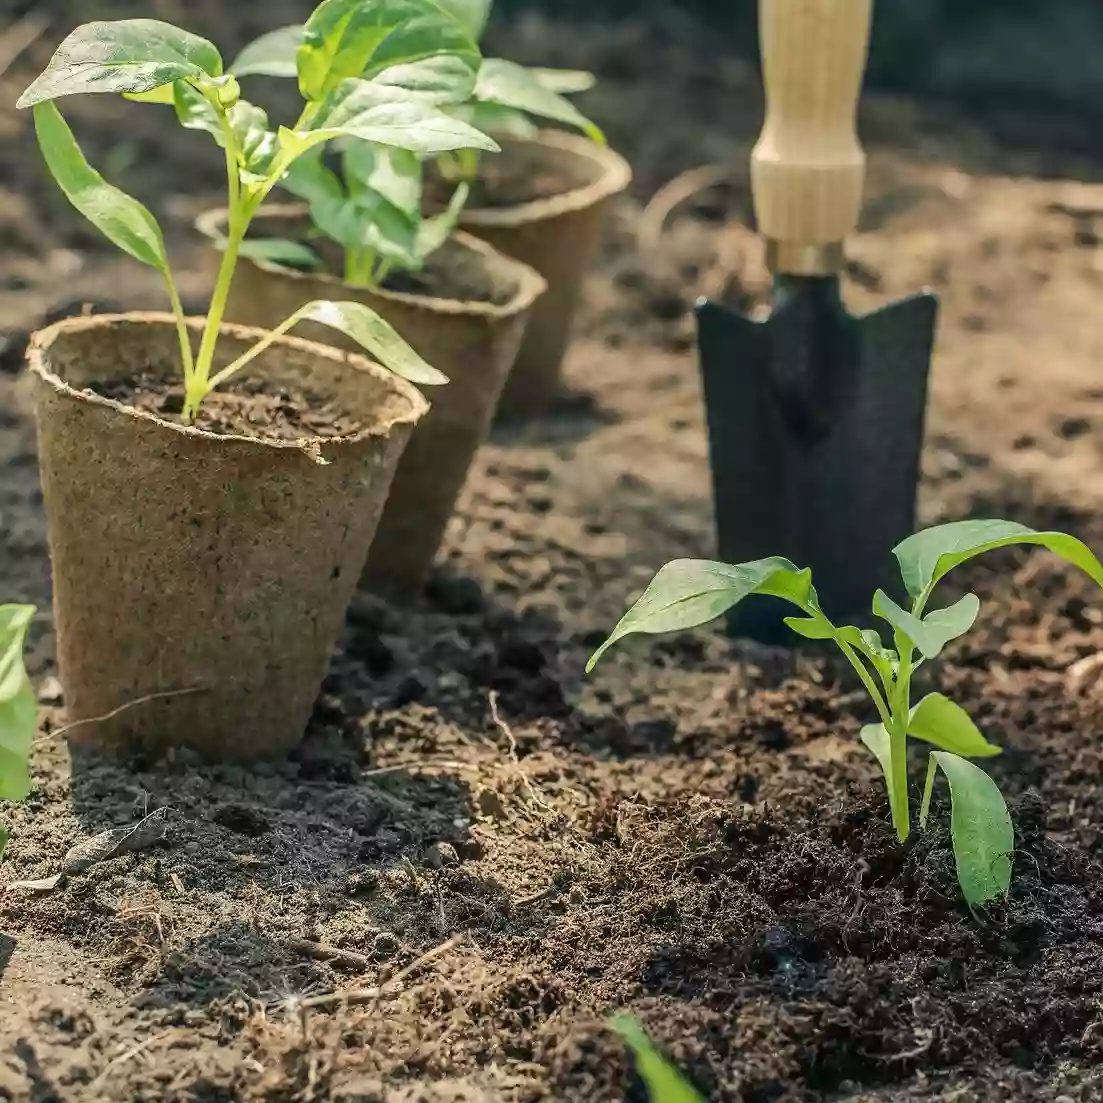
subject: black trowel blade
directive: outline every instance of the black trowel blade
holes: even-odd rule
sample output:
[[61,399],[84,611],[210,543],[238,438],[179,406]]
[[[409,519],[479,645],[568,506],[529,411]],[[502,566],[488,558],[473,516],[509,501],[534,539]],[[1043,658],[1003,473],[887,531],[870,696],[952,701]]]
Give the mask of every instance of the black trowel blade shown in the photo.
[[[890,549],[913,531],[929,371],[937,313],[937,297],[925,292],[856,319],[838,310],[839,333],[832,340],[820,325],[812,341],[800,302],[781,305],[766,321],[755,321],[709,301],[698,304],[698,338],[707,414],[720,559],[734,563],[782,554],[801,567],[810,567],[823,609],[840,623],[866,620],[874,589],[898,590]],[[790,638],[779,617],[794,611],[771,599],[756,598],[736,608],[731,623],[731,632],[771,643]]]

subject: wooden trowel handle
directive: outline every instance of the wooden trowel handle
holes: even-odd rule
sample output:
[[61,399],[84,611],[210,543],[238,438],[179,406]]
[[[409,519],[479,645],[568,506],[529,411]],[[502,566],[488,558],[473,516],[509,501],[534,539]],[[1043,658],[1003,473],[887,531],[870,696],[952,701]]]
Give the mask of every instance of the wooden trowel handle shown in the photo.
[[828,275],[842,266],[842,242],[857,226],[865,176],[865,156],[856,134],[857,105],[867,56],[873,0],[759,0],[760,36],[766,95],[766,122],[752,155],[752,188],[759,231],[767,238],[772,270],[791,275]]

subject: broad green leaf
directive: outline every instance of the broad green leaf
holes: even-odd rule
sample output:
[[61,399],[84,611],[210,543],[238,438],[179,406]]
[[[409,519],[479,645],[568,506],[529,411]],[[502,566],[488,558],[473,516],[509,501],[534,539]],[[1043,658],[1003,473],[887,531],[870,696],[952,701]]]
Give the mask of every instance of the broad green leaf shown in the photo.
[[967,760],[947,752],[931,752],[948,779],[951,793],[951,834],[958,880],[970,909],[1007,895],[1010,885],[1014,844],[1014,829],[1005,801],[996,784],[983,770]]
[[135,93],[123,93],[124,98],[134,102],[147,103],[172,106],[175,101],[175,82],[160,86],[147,92]]
[[280,182],[280,186],[310,203],[323,199],[344,199],[345,193],[340,178],[325,165],[322,158],[323,148],[320,144],[296,159]]
[[297,52],[302,43],[305,27],[299,24],[282,27],[262,35],[246,46],[230,66],[230,71],[237,76],[262,75],[286,78],[295,78],[297,74]]
[[31,605],[0,605],[0,800],[22,801],[30,791],[29,757],[36,726],[36,698],[24,665],[23,652],[27,631],[36,610]]
[[209,41],[164,22],[147,18],[87,23],[77,28],[62,42],[46,69],[20,97],[18,107],[29,107],[67,95],[97,92],[126,93],[146,93],[177,80],[201,80],[222,74],[222,60],[216,48]]
[[361,80],[346,80],[322,105],[310,130],[295,132],[281,128],[280,143],[290,155],[303,152],[316,144],[346,136],[427,155],[462,149],[498,150],[497,143],[468,124],[399,89]]
[[346,183],[350,192],[363,191],[375,192],[408,218],[416,222],[420,215],[422,191],[422,172],[420,160],[410,151],[353,140],[343,152],[343,166]]
[[439,214],[422,220],[418,230],[415,249],[418,260],[422,262],[438,250],[455,230],[469,194],[468,184],[460,183],[453,194],[447,209]]
[[311,217],[318,229],[331,239],[347,249],[369,249],[392,261],[408,267],[417,267],[416,247],[418,222],[399,211],[377,193],[366,191],[338,198],[319,197],[310,204]]
[[407,64],[438,55],[451,54],[464,59],[473,71],[478,69],[480,57],[476,40],[460,22],[431,0],[323,0],[308,20],[297,55],[297,66],[301,93],[306,100],[320,101],[347,79],[372,76],[391,66]]
[[300,308],[293,316],[296,322],[309,321],[321,324],[337,330],[350,337],[368,351],[381,364],[396,374],[415,383],[426,385],[441,385],[448,382],[447,377],[431,366],[413,350],[389,323],[363,304],[352,302],[313,301]]
[[324,263],[315,251],[305,244],[291,240],[255,238],[244,241],[239,250],[239,256],[303,270],[314,271],[324,268]]
[[1099,585],[1103,587],[1103,565],[1083,542],[1067,534],[1051,531],[1036,531],[1016,523],[1000,520],[977,520],[956,522],[924,530],[906,539],[894,549],[906,587],[913,597],[918,597],[958,565],[984,552],[1021,544],[1042,546],[1083,570]]
[[988,757],[1000,754],[1002,750],[988,741],[979,730],[966,711],[950,699],[939,693],[932,693],[923,698],[911,711],[908,729],[908,735],[963,757]]
[[973,626],[980,609],[979,597],[969,593],[952,606],[931,612],[921,619],[898,605],[883,591],[878,590],[874,596],[873,609],[875,615],[884,619],[916,646],[925,658],[930,659],[937,657],[948,642],[966,633]]
[[784,617],[784,623],[792,630],[804,638],[815,640],[824,640],[835,639],[836,627],[821,613],[817,612],[808,617]]
[[523,140],[531,139],[538,134],[539,128],[523,111],[491,103],[471,102],[451,110],[450,113],[488,134]]
[[479,70],[474,97],[481,102],[495,104],[576,127],[600,144],[605,144],[605,137],[599,128],[582,114],[570,101],[550,90],[530,71],[522,66],[504,59],[485,59]]
[[34,118],[37,137],[49,170],[73,206],[111,241],[134,258],[167,274],[169,270],[162,232],[152,214],[139,202],[108,183],[87,163],[70,129],[55,104],[46,101],[35,106]]
[[620,1015],[611,1020],[610,1027],[618,1034],[631,1050],[635,1060],[637,1073],[646,1086],[652,1103],[705,1103],[700,1095],[671,1063],[657,1051],[635,1019],[626,1015]]
[[529,70],[545,89],[563,95],[578,94],[589,90],[596,85],[596,78],[593,73],[587,71],[564,69],[533,68]]
[[481,38],[488,22],[493,0],[439,0],[440,6],[446,10],[464,26],[473,39],[477,41]]
[[[887,730],[883,724],[875,723],[862,726],[859,736],[862,743],[874,754],[878,761],[887,784],[891,776],[891,741]],[[891,798],[891,785],[889,790]]]
[[681,559],[666,564],[655,576],[645,592],[620,621],[610,636],[592,656],[586,670],[592,670],[603,654],[617,641],[633,633],[655,634],[686,630],[710,623],[751,594],[763,594],[783,598],[806,610],[815,600],[810,571],[799,569],[786,559],[775,557],[738,565],[702,560]]
[[399,88],[412,95],[418,95],[439,106],[463,104],[470,99],[474,92],[476,78],[475,70],[460,57],[446,54],[427,58],[416,62],[391,66],[383,70],[372,78],[372,84]]

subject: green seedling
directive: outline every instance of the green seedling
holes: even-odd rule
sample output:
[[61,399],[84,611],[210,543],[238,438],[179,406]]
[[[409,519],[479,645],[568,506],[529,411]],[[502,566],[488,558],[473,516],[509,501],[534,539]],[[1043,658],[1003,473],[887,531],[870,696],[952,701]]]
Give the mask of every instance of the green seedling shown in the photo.
[[[301,164],[283,183],[288,189],[308,202],[317,230],[344,246],[346,281],[376,287],[394,267],[416,270],[453,230],[478,172],[480,152],[489,147],[476,143],[431,154],[446,180],[459,185],[447,210],[424,224],[420,218],[424,153],[411,157],[393,149],[362,149],[359,142],[343,142],[340,172],[327,170],[319,154]],[[414,8],[427,39],[435,36],[441,49],[401,68],[402,80],[436,102],[442,111],[482,133],[527,138],[536,132],[533,115],[577,128],[604,145],[604,134],[565,97],[593,86],[592,74],[571,70],[528,69],[505,59],[482,58],[477,47],[489,17],[492,0],[360,0],[350,20],[373,24]],[[283,27],[262,36],[246,47],[230,68],[236,78],[259,75],[300,78],[300,89],[309,101],[313,89],[304,84],[295,61],[303,44],[316,33],[317,14],[308,24]],[[266,246],[270,259],[320,265],[317,256],[306,256],[300,248],[283,242]]]
[[[27,631],[35,613],[34,606],[8,604],[0,606],[0,800],[20,802],[26,798],[31,788],[29,758],[36,728],[36,698],[24,664],[24,649]],[[0,823],[0,858],[7,844],[7,829]]]
[[[161,273],[176,317],[185,387],[184,419],[193,421],[204,398],[300,321],[322,323],[347,334],[394,372],[422,385],[446,383],[380,316],[358,302],[309,302],[230,365],[213,372],[217,342],[238,258],[250,249],[246,234],[261,203],[303,156],[331,141],[356,140],[422,157],[471,147],[494,150],[495,143],[466,122],[442,110],[439,98],[425,92],[425,66],[449,52],[477,58],[478,49],[456,21],[443,18],[432,0],[323,0],[308,22],[292,60],[307,102],[293,126],[272,127],[264,110],[242,99],[237,76],[224,70],[220,52],[207,40],[159,20],[135,19],[84,24],[66,38],[47,67],[22,96],[18,105],[33,108],[38,139],[50,171],[73,205],[117,246]],[[159,224],[141,203],[108,183],[89,165],[55,102],[65,96],[92,92],[120,94],[131,100],[172,106],[182,126],[209,133],[225,153],[229,213],[221,263],[198,350],[194,354]]]
[[993,780],[969,759],[994,756],[1001,751],[987,740],[962,708],[940,693],[932,693],[912,705],[912,678],[919,665],[938,656],[946,644],[970,631],[981,603],[972,593],[947,608],[929,609],[937,585],[951,569],[982,553],[1015,545],[1040,545],[1078,567],[1103,588],[1103,566],[1087,546],[1074,537],[1058,532],[1038,532],[1012,522],[987,520],[952,523],[918,532],[893,549],[909,601],[907,609],[878,589],[871,610],[893,630],[893,647],[886,647],[876,631],[832,624],[820,607],[810,572],[778,557],[733,566],[709,561],[681,560],[666,564],[589,662],[589,671],[611,645],[630,634],[681,631],[709,623],[753,593],[790,601],[802,614],[785,619],[795,633],[810,639],[834,642],[858,675],[881,719],[860,729],[861,742],[875,755],[886,781],[892,822],[901,843],[911,831],[906,745],[909,737],[932,745],[918,819],[926,827],[935,776],[939,769],[948,777],[951,800],[951,832],[958,882],[971,909],[1006,895],[1011,880],[1014,832],[1004,799]]
[[671,1063],[659,1053],[637,1021],[629,1015],[618,1015],[609,1022],[610,1028],[619,1035],[632,1052],[637,1072],[647,1089],[651,1103],[705,1103],[700,1095]]
[[[230,68],[235,77],[259,75],[298,77],[300,90],[308,105],[327,94],[325,85],[299,64],[308,43],[327,34],[338,19],[346,37],[368,36],[379,43],[369,52],[350,53],[341,70],[388,85],[396,85],[453,120],[465,122],[476,139],[468,146],[454,145],[457,157],[498,147],[459,114],[474,95],[482,61],[473,33],[435,0],[327,0],[303,26],[286,27],[263,36],[245,48]],[[427,152],[348,135],[331,143],[338,156],[327,161],[320,145],[298,158],[280,185],[307,202],[313,226],[310,237],[326,237],[343,248],[345,283],[376,289],[393,270],[417,271],[452,233],[467,197],[467,186],[459,185],[447,209],[432,218],[422,218],[422,159]],[[270,240],[249,243],[254,256],[310,269],[323,267],[319,254],[302,242]],[[407,40],[396,64],[392,27],[397,27]]]

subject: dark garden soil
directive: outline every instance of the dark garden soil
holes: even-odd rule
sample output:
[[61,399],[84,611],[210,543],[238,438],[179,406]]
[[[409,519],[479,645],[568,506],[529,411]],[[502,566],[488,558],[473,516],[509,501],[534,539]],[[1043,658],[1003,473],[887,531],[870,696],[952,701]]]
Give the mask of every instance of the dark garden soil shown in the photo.
[[[572,190],[571,180],[550,170],[542,158],[526,159],[516,147],[506,156],[496,159],[494,155],[480,156],[478,176],[471,182],[468,204],[472,209],[498,209],[511,207],[557,196]],[[447,203],[455,185],[430,174],[427,184],[427,191],[431,201],[443,208]]]
[[[635,190],[618,204],[585,299],[564,396],[552,417],[498,437],[480,453],[424,606],[410,612],[358,597],[304,744],[289,760],[247,770],[188,761],[114,763],[66,748],[48,613],[35,622],[31,662],[43,709],[32,796],[2,813],[13,833],[0,887],[0,1099],[440,1103],[643,1100],[619,1045],[601,1025],[613,1009],[631,1009],[711,1099],[733,1103],[1090,1102],[1103,1098],[1103,659],[1103,596],[1043,555],[992,557],[961,576],[985,601],[978,629],[931,674],[1007,752],[991,766],[1013,805],[1018,837],[1012,898],[980,924],[958,902],[944,824],[898,848],[870,760],[855,738],[869,712],[847,676],[819,656],[736,646],[714,631],[625,645],[586,680],[585,658],[666,558],[710,552],[707,462],[689,309],[700,292],[754,305],[766,290],[760,250],[748,226],[747,160],[761,105],[747,66],[629,26],[583,44],[571,28],[528,23],[503,48],[524,59],[597,68],[603,83],[581,102],[634,164]],[[925,521],[992,515],[1069,528],[1103,550],[1103,330],[1098,321],[1103,282],[1103,167],[1050,142],[1036,119],[962,120],[950,110],[871,96],[862,126],[871,151],[869,203],[853,247],[848,298],[864,308],[930,283],[944,298],[920,507]],[[0,327],[10,340],[0,384],[0,594],[49,606],[49,573],[26,376],[18,372],[20,335],[60,304],[160,306],[156,279],[101,245],[40,179],[25,118],[5,114],[0,160],[13,169],[0,196]],[[201,252],[189,220],[216,198],[218,155],[195,134],[172,135],[155,110],[81,104],[88,151],[163,215],[189,301],[202,301]],[[160,841],[69,875],[50,892],[11,884],[57,874],[75,843],[157,812]],[[700,165],[719,165],[714,184],[679,201],[664,182]],[[146,175],[117,150],[121,118],[133,143],[169,159]],[[44,58],[33,50],[4,79],[4,104]]]
[[[219,435],[235,435],[270,440],[297,441],[353,435],[361,428],[360,423],[331,400],[323,400],[308,390],[284,386],[261,378],[236,378],[211,393],[204,401],[194,423],[196,428]],[[181,421],[185,398],[183,385],[169,382],[153,373],[140,376],[106,381],[95,386],[94,392],[128,406],[171,421]]]

